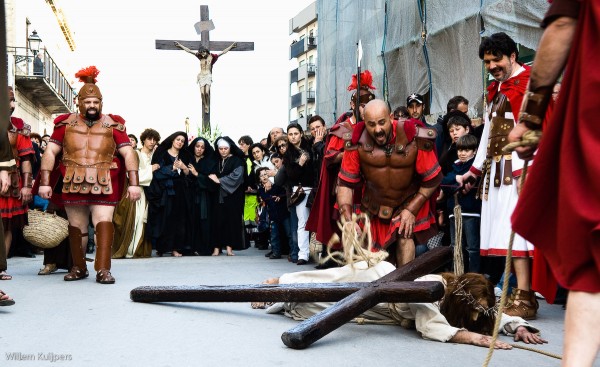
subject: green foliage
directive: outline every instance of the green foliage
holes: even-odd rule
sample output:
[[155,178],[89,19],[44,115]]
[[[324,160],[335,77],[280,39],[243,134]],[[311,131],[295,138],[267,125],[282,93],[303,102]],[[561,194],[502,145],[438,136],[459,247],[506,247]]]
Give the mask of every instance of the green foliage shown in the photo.
[[207,128],[208,129],[202,130],[199,126],[198,129],[198,136],[204,138],[210,142],[211,144],[215,142],[216,139],[222,135],[222,133],[220,130],[218,125],[215,125],[214,130],[213,128],[211,132],[211,129]]

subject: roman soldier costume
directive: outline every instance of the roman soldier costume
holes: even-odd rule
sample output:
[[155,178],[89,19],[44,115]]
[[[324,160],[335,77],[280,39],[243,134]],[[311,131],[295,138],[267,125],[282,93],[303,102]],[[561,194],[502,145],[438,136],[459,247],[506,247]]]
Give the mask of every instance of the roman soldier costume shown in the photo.
[[[364,188],[361,203],[361,210],[371,215],[371,232],[373,236],[374,247],[384,249],[396,241],[400,220],[392,220],[399,215],[402,210],[407,209],[415,216],[415,239],[420,243],[424,243],[435,234],[435,221],[430,200],[418,191],[420,187],[436,187],[442,179],[441,170],[434,150],[435,130],[421,126],[416,119],[392,121],[392,135],[385,146],[376,145],[366,130],[363,121],[356,126],[351,140],[346,141],[346,152],[339,175],[339,185],[356,189],[364,177]],[[343,207],[339,209],[343,213],[350,209]]]
[[[31,168],[23,168],[23,162],[34,160],[34,150],[30,139],[31,127],[21,119],[14,117],[10,117],[10,124],[7,129],[10,148],[16,164],[16,168],[9,170],[9,179],[10,185],[8,191],[0,197],[0,210],[5,230],[22,229],[27,223],[27,203],[22,202],[21,193],[21,188],[26,187],[31,188],[33,179]],[[14,100],[14,91],[10,88],[8,89],[9,99]]]
[[[124,125],[125,120],[117,115],[104,115],[99,107],[97,120],[86,119],[86,107],[80,102],[79,113],[61,115],[55,119],[55,127],[50,141],[62,147],[62,157],[52,172],[48,167],[42,167],[40,174],[40,186],[52,186],[54,193],[52,199],[57,205],[74,206],[104,205],[116,206],[122,194],[125,172],[127,172],[130,186],[138,186],[138,164],[127,168],[121,156],[117,156],[117,149],[130,144]],[[97,273],[96,279],[99,283],[110,284],[115,281],[110,273],[111,263],[111,253],[114,231],[113,221],[104,221],[96,224],[95,228],[96,238],[96,252],[95,269]],[[88,236],[77,227],[69,225],[69,239],[73,260],[73,269],[63,278],[67,281],[79,280],[88,276],[84,253],[82,249],[82,237]],[[79,71],[75,76],[85,83],[78,96],[80,101],[93,97],[102,100],[102,95],[96,84],[96,77],[100,71],[92,66]]]

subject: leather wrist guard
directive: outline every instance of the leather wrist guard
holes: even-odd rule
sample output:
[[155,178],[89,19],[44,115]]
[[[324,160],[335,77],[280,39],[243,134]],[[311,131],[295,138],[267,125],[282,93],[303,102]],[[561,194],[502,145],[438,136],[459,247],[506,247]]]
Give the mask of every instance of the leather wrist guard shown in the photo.
[[51,171],[49,170],[40,170],[40,186],[50,186],[50,177]]
[[352,209],[352,205],[348,204],[341,204],[339,208],[339,212],[341,217],[348,221],[352,219],[353,210]]
[[137,170],[130,170],[132,171],[128,171],[129,182],[129,186],[139,186],[139,175]]
[[539,87],[532,91],[528,90],[524,96],[519,117],[519,122],[524,123],[526,127],[532,130],[540,130],[542,127],[542,123],[545,117],[546,111],[553,92],[553,86],[546,86],[544,87]]
[[30,172],[21,172],[21,180],[23,184],[23,187],[30,188],[32,188],[33,184],[33,180],[32,173]]
[[423,204],[429,200],[425,195],[420,192],[417,192],[410,202],[408,204],[404,209],[409,210],[416,217]]

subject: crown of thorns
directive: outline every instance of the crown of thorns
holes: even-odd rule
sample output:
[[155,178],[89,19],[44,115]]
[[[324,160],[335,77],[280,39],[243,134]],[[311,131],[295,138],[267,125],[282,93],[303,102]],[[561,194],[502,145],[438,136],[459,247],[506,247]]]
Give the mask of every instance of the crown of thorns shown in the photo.
[[455,288],[452,293],[460,298],[460,300],[468,304],[475,310],[483,314],[488,317],[492,315],[497,315],[498,309],[497,305],[495,304],[491,307],[484,307],[479,301],[475,299],[471,293],[465,290],[468,281],[464,279],[460,281],[455,281]]

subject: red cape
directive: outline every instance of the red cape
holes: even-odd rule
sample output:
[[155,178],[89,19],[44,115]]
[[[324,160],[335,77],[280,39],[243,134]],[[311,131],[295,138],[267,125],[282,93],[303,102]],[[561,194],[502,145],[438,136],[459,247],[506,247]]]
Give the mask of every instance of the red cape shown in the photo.
[[595,1],[581,2],[576,34],[571,49],[560,95],[552,118],[545,131],[536,156],[512,217],[513,229],[541,250],[560,284],[568,289],[595,293],[600,292],[600,194],[600,161],[594,153],[600,151],[600,125],[598,121],[600,90],[600,72],[594,63],[600,56],[600,49],[597,45],[600,32],[600,3]]
[[[500,92],[508,97],[514,115],[517,116],[522,104],[522,100],[527,87],[530,76],[531,67],[526,65],[522,65],[526,70],[515,76],[510,78],[500,84]],[[487,88],[488,93],[487,102],[490,103],[498,91],[498,86],[499,82],[493,81]]]
[[339,232],[337,228],[337,222],[338,216],[334,207],[336,203],[336,198],[333,194],[333,189],[336,182],[340,167],[340,164],[334,164],[330,161],[336,157],[328,154],[327,149],[332,148],[338,150],[343,150],[343,141],[339,138],[340,142],[334,147],[330,147],[331,137],[331,132],[335,131],[341,127],[341,123],[345,122],[350,117],[343,115],[330,130],[330,134],[326,137],[325,146],[326,149],[320,171],[319,182],[314,203],[311,209],[306,225],[307,230],[315,233],[316,239],[320,242],[326,245],[329,241],[334,233]]

